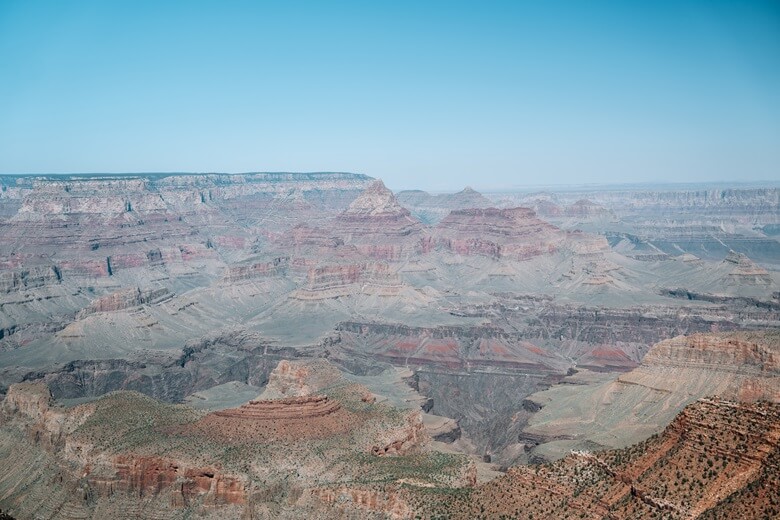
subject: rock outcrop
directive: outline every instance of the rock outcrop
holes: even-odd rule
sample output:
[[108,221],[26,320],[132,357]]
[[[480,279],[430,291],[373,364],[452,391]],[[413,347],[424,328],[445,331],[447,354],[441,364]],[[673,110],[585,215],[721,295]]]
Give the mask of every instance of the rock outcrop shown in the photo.
[[401,290],[403,284],[395,268],[385,263],[362,263],[358,264],[326,265],[309,266],[307,270],[306,283],[294,294],[295,298],[303,300],[314,300],[335,298],[355,294],[360,294],[386,296],[397,296]]
[[[64,276],[111,276],[119,270],[137,267],[169,266],[196,261],[219,258],[214,246],[226,251],[245,248],[256,234],[254,227],[258,225],[282,229],[314,215],[343,210],[372,179],[365,176],[335,173],[328,174],[164,175],[90,176],[33,177],[23,179],[20,207],[13,216],[0,223],[5,248],[0,259],[0,265],[25,259],[24,267],[29,269],[29,259],[43,255],[54,261]],[[306,200],[306,209],[290,200]]]
[[523,516],[537,518],[584,518],[645,519],[662,517],[673,519],[711,518],[773,518],[780,514],[780,478],[776,465],[780,457],[780,404],[766,402],[747,404],[717,399],[702,399],[686,407],[662,433],[640,444],[618,451],[598,452],[576,451],[557,463],[533,467],[513,467],[507,474],[477,488],[472,493],[455,495],[410,489],[404,494],[405,502],[412,505],[415,512],[431,518],[435,514],[456,518]]
[[504,257],[516,260],[523,260],[536,256],[555,252],[564,242],[566,235],[554,226],[538,219],[532,210],[525,208],[503,209],[489,208],[453,211],[436,226],[436,241],[437,245],[455,253],[468,255],[477,254],[498,259]]
[[528,398],[541,410],[534,414],[523,432],[551,442],[533,449],[541,456],[554,457],[562,455],[570,448],[580,449],[585,446],[623,447],[643,439],[656,432],[686,405],[698,398],[715,395],[730,399],[751,402],[762,400],[780,402],[780,337],[775,331],[745,333],[695,334],[662,341],[652,347],[638,368],[612,379],[589,382],[580,373],[568,378],[562,384]]
[[22,291],[34,288],[42,287],[59,283],[62,277],[60,269],[56,266],[35,266],[28,268],[12,268],[6,271],[0,273],[0,293],[6,293]]
[[351,203],[349,207],[335,219],[332,232],[346,243],[354,246],[361,255],[385,261],[396,261],[418,250],[420,240],[423,234],[423,225],[412,217],[409,211],[400,205],[391,191],[387,189],[381,181],[376,181]]
[[142,305],[153,304],[163,301],[172,297],[168,288],[149,289],[127,288],[97,299],[79,313],[78,317],[83,317],[93,313],[104,312],[111,312],[130,308]]
[[755,264],[745,255],[731,251],[724,260],[724,264],[728,266],[730,270],[728,274],[728,282],[740,285],[744,284],[753,285],[770,285],[772,280],[767,270]]
[[543,255],[549,255],[563,248],[568,248],[579,254],[603,253],[609,248],[603,238],[580,233],[568,233],[548,223],[537,218],[535,212],[528,208],[518,208],[506,209],[486,208],[453,211],[439,223],[434,231],[436,245],[454,253],[464,255],[480,255],[498,259],[503,258],[520,261]]
[[239,407],[210,413],[199,412],[187,407],[167,405],[132,392],[113,393],[92,402],[73,407],[59,406],[43,383],[13,385],[0,411],[0,457],[10,461],[10,451],[16,455],[0,477],[0,507],[19,517],[45,514],[49,517],[100,517],[109,512],[123,518],[142,508],[144,517],[179,518],[195,515],[210,518],[256,517],[269,512],[278,518],[325,517],[333,513],[324,490],[330,488],[356,489],[394,482],[412,482],[418,485],[461,485],[471,481],[473,469],[463,456],[442,454],[427,450],[428,438],[419,411],[397,409],[367,398],[367,390],[346,380],[334,366],[322,361],[283,362],[273,378],[275,389],[286,393],[323,392],[278,399],[257,398]]

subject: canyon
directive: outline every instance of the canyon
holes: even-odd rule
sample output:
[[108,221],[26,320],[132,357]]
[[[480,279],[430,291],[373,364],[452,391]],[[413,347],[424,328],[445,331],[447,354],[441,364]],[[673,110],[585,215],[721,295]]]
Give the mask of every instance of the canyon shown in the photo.
[[[351,173],[253,173],[36,176],[0,176],[0,459],[11,464],[0,480],[0,510],[18,518],[188,517],[282,518],[495,517],[526,511],[538,516],[718,518],[748,510],[768,514],[780,498],[762,490],[776,481],[780,343],[780,188],[773,186],[647,186],[480,193],[470,188],[454,193],[392,192],[381,181]],[[698,435],[729,464],[712,476],[691,443]],[[692,468],[678,488],[664,487],[664,465]],[[566,509],[541,509],[531,502],[563,496]],[[740,440],[743,451],[722,454],[728,434]],[[732,489],[725,485],[734,467],[745,469]]]

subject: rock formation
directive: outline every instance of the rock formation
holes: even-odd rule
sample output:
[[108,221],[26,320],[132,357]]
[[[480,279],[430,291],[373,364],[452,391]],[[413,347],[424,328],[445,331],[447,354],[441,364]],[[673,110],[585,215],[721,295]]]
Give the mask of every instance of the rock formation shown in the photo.
[[[0,508],[18,517],[353,517],[427,514],[407,491],[414,489],[465,497],[473,493],[463,487],[488,480],[512,465],[555,459],[573,450],[623,447],[661,431],[690,401],[714,394],[746,402],[778,399],[777,330],[780,325],[780,291],[777,189],[567,188],[541,194],[503,192],[486,197],[468,189],[454,194],[394,193],[363,175],[261,173],[236,175],[0,176],[0,397],[5,397],[0,425]],[[659,496],[630,475],[639,503],[614,489],[619,502],[592,500],[582,488],[580,514],[620,517],[622,504],[661,504]],[[576,472],[623,471],[606,459],[578,455]],[[554,478],[523,491],[541,500],[540,487],[574,493]],[[516,469],[510,474],[530,476],[535,470]]]
[[550,441],[533,449],[541,456],[552,457],[565,453],[569,449],[587,446],[622,447],[647,437],[669,422],[678,411],[697,398],[716,395],[729,399],[751,402],[758,400],[780,401],[780,336],[773,332],[695,334],[662,341],[652,347],[638,368],[607,381],[588,381],[579,373],[564,381],[569,384],[557,386],[528,398],[541,409],[531,417],[529,426],[522,432],[525,437]]
[[532,210],[524,208],[504,209],[487,208],[483,209],[455,210],[438,224],[436,230],[436,244],[456,253],[469,255],[476,254],[497,258],[507,257],[516,260],[523,260],[536,256],[555,252],[564,242],[565,234],[553,226],[536,218],[535,214]]
[[[134,393],[118,392],[76,407],[64,407],[54,402],[46,386],[40,383],[13,385],[0,413],[0,455],[7,461],[11,450],[17,451],[16,462],[7,466],[0,480],[0,502],[16,517],[45,514],[52,516],[101,516],[108,512],[123,517],[133,513],[141,500],[146,517],[182,517],[194,514],[216,517],[256,516],[270,509],[277,518],[321,517],[328,514],[328,506],[318,498],[329,486],[351,486],[353,482],[391,482],[407,480],[430,485],[439,482],[459,486],[472,481],[470,466],[463,456],[444,456],[426,450],[427,439],[419,411],[401,410],[365,399],[366,391],[344,379],[336,368],[323,361],[284,363],[272,377],[278,386],[296,393],[308,388],[322,393],[276,399],[256,399],[236,408],[205,414],[187,407],[166,405]],[[297,381],[296,389],[288,388],[282,381]],[[57,474],[53,482],[44,475]]]
[[333,233],[344,240],[346,244],[354,245],[360,254],[375,259],[389,261],[399,260],[417,250],[419,241],[423,233],[423,225],[412,217],[409,211],[400,205],[391,191],[387,189],[381,181],[375,181],[334,220]]
[[641,444],[622,450],[603,452],[574,452],[559,462],[542,466],[513,468],[507,475],[480,486],[471,493],[450,494],[420,493],[413,489],[402,495],[415,513],[427,518],[441,515],[457,518],[520,516],[539,518],[592,518],[637,519],[661,517],[675,519],[702,518],[773,518],[780,515],[780,476],[776,470],[780,454],[780,404],[766,402],[746,404],[718,399],[702,399],[686,407],[663,432]]
[[454,210],[492,207],[494,204],[487,198],[469,186],[459,192],[433,195],[420,190],[414,190],[402,191],[396,194],[399,203],[411,211],[414,217],[427,224],[434,225]]

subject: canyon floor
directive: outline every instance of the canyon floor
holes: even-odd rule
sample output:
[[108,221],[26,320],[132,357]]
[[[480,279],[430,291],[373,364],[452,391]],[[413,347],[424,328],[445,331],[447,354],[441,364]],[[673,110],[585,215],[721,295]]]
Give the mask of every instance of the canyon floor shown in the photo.
[[17,518],[447,518],[772,518],[780,516],[780,410],[780,189],[776,186],[634,186],[484,193],[467,188],[457,193],[392,192],[376,179],[349,173],[256,173],[96,176],[0,176],[0,462],[0,510]]

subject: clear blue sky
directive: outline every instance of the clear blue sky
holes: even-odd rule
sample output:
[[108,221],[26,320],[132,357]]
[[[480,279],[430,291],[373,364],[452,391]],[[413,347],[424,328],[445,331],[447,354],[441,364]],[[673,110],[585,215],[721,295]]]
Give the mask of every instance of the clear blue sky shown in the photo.
[[598,182],[780,180],[780,1],[518,1],[267,2],[213,1],[72,1],[0,0],[0,173],[180,171],[355,171],[383,178],[391,188],[456,189],[467,184],[483,188],[513,185]]

